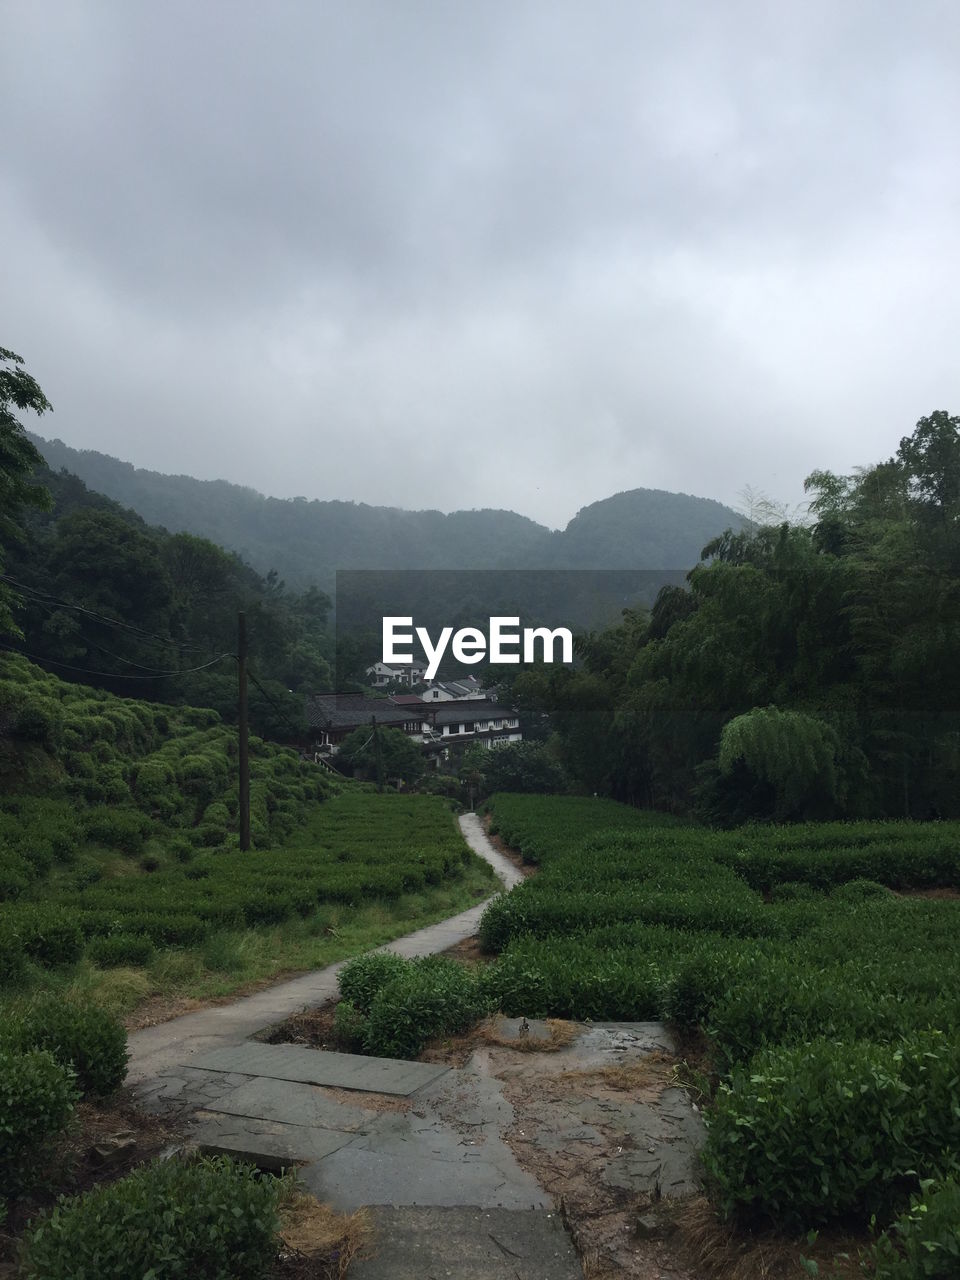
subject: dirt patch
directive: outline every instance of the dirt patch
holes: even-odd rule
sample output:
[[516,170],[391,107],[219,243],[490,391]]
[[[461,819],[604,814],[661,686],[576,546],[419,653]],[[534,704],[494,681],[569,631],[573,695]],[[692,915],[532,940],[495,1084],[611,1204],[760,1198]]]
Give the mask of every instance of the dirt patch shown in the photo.
[[947,887],[919,889],[896,891],[898,897],[915,898],[933,900],[955,900],[960,899],[960,890]]
[[497,1028],[497,1017],[492,1017],[484,1020],[469,1031],[460,1035],[446,1037],[430,1042],[419,1055],[420,1061],[463,1067],[477,1050],[495,1046],[502,1046],[510,1049],[521,1055],[533,1052],[551,1053],[563,1048],[575,1039],[581,1028],[576,1024],[557,1019],[545,1020],[550,1032],[549,1040],[529,1039],[517,1039],[500,1034]]
[[410,1098],[324,1086],[321,1091],[323,1095],[340,1104],[353,1106],[367,1111],[405,1113],[411,1110],[413,1105]]
[[475,934],[440,953],[444,956],[456,960],[469,968],[474,968],[492,963],[495,957],[483,952],[480,946],[479,939]]
[[254,1037],[268,1044],[297,1044],[323,1050],[344,1051],[344,1047],[335,1033],[334,1026],[335,1011],[338,1001],[330,1000],[319,1006],[292,1016],[284,1022],[268,1029],[267,1033]]
[[[611,1162],[637,1149],[636,1139],[621,1125],[619,1115],[626,1101],[656,1101],[665,1090],[675,1086],[676,1059],[660,1052],[586,1071],[562,1062],[562,1056],[522,1054],[513,1048],[495,1047],[488,1050],[487,1067],[500,1081],[514,1112],[514,1122],[503,1136],[522,1164],[556,1200],[582,1259],[586,1275],[595,1280],[659,1280],[664,1275],[676,1280],[697,1280],[697,1273],[682,1265],[669,1239],[642,1239],[635,1228],[644,1202],[636,1191],[605,1180]],[[585,1100],[593,1105],[588,1124],[575,1111]]]

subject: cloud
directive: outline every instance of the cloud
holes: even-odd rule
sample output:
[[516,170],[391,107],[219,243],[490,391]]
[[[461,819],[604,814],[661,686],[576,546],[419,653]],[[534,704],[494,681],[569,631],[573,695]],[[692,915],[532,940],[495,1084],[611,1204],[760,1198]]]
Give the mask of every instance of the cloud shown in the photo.
[[814,466],[841,470],[888,455],[920,415],[959,403],[952,335],[960,318],[959,179],[953,124],[960,113],[960,17],[952,3],[873,5],[554,4],[306,3],[136,6],[24,1],[11,5],[0,63],[0,103],[7,126],[0,192],[7,303],[3,343],[21,352],[57,407],[48,432],[158,469],[231,479],[283,496],[341,497],[413,507],[507,506],[560,525],[585,503],[630,486],[668,487],[733,501],[746,482],[793,502]]

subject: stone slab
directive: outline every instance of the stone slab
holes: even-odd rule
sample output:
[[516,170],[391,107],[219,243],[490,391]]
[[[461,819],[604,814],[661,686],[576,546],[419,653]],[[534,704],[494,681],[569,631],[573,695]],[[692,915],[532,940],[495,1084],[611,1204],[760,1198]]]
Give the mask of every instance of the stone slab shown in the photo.
[[260,1119],[228,1116],[220,1113],[199,1112],[189,1135],[190,1142],[204,1153],[230,1155],[238,1159],[244,1159],[266,1170],[277,1170],[295,1165],[320,1161],[351,1141],[353,1135],[346,1132],[283,1124]]
[[399,1096],[409,1096],[447,1072],[446,1066],[324,1051],[289,1045],[272,1045],[255,1042],[215,1050],[188,1060],[191,1067],[348,1089]]
[[336,1101],[323,1092],[318,1086],[267,1077],[255,1077],[208,1104],[206,1110],[235,1116],[256,1118],[285,1124],[337,1130],[349,1134],[363,1133],[378,1114],[373,1110]]
[[429,1277],[454,1277],[458,1280],[582,1280],[581,1263],[557,1214],[539,1210],[522,1212],[499,1209],[439,1208],[374,1208],[369,1212],[375,1235],[371,1257],[352,1262],[350,1270],[351,1280],[425,1280]]
[[386,1152],[378,1147],[369,1149],[354,1142],[302,1171],[301,1180],[318,1199],[341,1211],[351,1211],[371,1205],[528,1209],[533,1208],[552,1208],[552,1202],[532,1177],[517,1166],[513,1176],[502,1167],[487,1160],[478,1151],[457,1161],[438,1157],[433,1153],[415,1155],[406,1150]]

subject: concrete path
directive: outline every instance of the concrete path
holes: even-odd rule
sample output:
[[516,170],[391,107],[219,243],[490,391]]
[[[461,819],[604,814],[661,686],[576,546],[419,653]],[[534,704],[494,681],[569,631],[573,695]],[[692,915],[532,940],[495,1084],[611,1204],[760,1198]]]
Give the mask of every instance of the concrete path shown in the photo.
[[[338,995],[339,963],[222,1006],[201,1010],[131,1035],[128,1080],[144,1107],[190,1115],[190,1140],[202,1150],[250,1158],[264,1168],[300,1165],[300,1180],[322,1201],[344,1211],[373,1206],[374,1256],[351,1265],[358,1280],[460,1276],[474,1280],[580,1280],[583,1269],[549,1195],[521,1165],[502,1136],[513,1122],[513,1109],[497,1082],[475,1070],[317,1051],[294,1045],[267,1045],[249,1037]],[[442,952],[476,933],[485,903],[381,947],[409,958]],[[474,813],[459,818],[464,837],[473,851],[488,861],[507,890],[523,879],[516,866],[493,849]]]
[[[130,1055],[127,1083],[135,1087],[178,1077],[178,1070],[195,1054],[235,1045],[305,1009],[316,1007],[338,996],[337,975],[346,961],[271,986],[227,1005],[200,1010],[131,1034],[127,1042]],[[488,900],[462,913],[402,937],[380,948],[409,958],[442,952],[475,934]],[[507,890],[523,879],[516,866],[492,847],[476,814],[468,813],[461,816],[458,823],[469,847],[492,866]]]

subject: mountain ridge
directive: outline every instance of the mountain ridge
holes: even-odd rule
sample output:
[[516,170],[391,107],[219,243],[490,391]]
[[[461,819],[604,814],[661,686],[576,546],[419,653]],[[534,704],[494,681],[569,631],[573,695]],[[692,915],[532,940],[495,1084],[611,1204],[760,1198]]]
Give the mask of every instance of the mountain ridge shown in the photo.
[[329,586],[336,569],[582,568],[685,569],[696,563],[703,545],[726,528],[741,526],[744,518],[717,500],[658,489],[627,489],[581,507],[563,530],[553,530],[518,512],[488,507],[451,511],[382,506],[346,499],[273,498],[245,485],[151,471],[94,450],[77,450],[58,439],[50,440],[28,433],[52,470],[66,469],[93,489],[137,511],[148,523],[204,536],[238,553],[262,574],[276,568],[291,584]]

